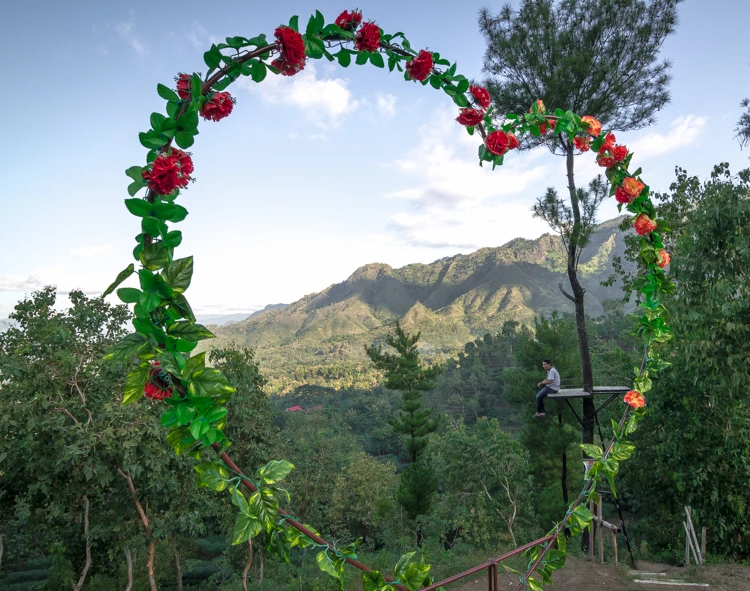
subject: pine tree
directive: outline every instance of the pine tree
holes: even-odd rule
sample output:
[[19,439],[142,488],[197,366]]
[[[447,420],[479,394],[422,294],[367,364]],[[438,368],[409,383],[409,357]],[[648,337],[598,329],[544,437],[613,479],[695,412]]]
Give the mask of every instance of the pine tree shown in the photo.
[[[485,9],[480,13],[479,26],[487,42],[484,67],[489,76],[486,82],[498,114],[524,112],[539,98],[551,112],[557,107],[597,118],[607,130],[622,131],[638,129],[654,123],[656,113],[669,102],[670,63],[657,60],[663,42],[675,29],[677,22],[677,4],[682,0],[523,0],[517,12],[508,4],[496,15]],[[522,149],[544,144],[554,153],[565,156],[569,197],[566,203],[553,188],[537,201],[535,213],[562,235],[566,248],[568,277],[572,295],[558,287],[574,303],[584,388],[593,388],[592,367],[585,321],[584,290],[578,279],[578,260],[596,220],[596,209],[609,192],[605,182],[597,180],[586,189],[577,188],[574,178],[574,146],[561,134],[552,138],[534,138],[525,142]],[[593,443],[594,401],[583,398],[583,443]]]
[[[438,484],[434,474],[432,463],[426,451],[430,434],[437,429],[439,419],[431,418],[433,408],[423,408],[421,400],[423,393],[434,389],[434,380],[443,369],[438,365],[424,367],[417,346],[421,334],[408,335],[397,322],[394,333],[386,338],[386,344],[396,350],[396,354],[383,351],[381,346],[366,347],[366,351],[376,368],[385,372],[385,387],[402,392],[403,400],[397,417],[388,421],[394,430],[404,435],[406,448],[412,464],[402,473],[397,498],[411,520],[428,512]],[[417,531],[417,544],[421,546],[422,537],[421,528],[418,524]]]

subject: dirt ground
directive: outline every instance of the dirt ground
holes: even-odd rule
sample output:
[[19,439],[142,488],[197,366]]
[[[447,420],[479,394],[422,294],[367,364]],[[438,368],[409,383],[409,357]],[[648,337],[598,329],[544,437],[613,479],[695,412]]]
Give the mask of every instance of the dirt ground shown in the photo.
[[[551,591],[635,591],[639,590],[664,591],[683,591],[693,589],[711,591],[750,591],[750,567],[736,566],[710,566],[694,568],[675,567],[668,565],[639,561],[638,570],[646,572],[664,572],[667,578],[679,579],[688,582],[709,583],[709,588],[645,584],[634,583],[632,576],[625,575],[611,563],[602,565],[597,563],[573,558],[569,556],[565,567],[553,575],[554,587],[549,587]],[[487,575],[479,577],[475,576],[458,586],[446,587],[450,591],[484,591],[488,589]],[[509,576],[501,573],[499,583],[499,591],[506,589],[513,590],[519,581],[516,575]]]

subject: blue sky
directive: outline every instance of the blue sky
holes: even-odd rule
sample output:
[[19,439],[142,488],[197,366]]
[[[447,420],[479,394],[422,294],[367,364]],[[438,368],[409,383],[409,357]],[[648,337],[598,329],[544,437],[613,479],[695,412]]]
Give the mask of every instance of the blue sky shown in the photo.
[[[294,78],[270,77],[261,84],[241,83],[229,88],[238,101],[232,116],[218,123],[203,122],[193,152],[196,182],[179,198],[191,214],[179,227],[185,237],[178,256],[195,255],[196,271],[188,296],[199,314],[249,312],[268,303],[289,302],[347,277],[355,268],[372,261],[397,267],[505,243],[516,236],[535,238],[548,229],[530,214],[531,205],[547,186],[565,188],[564,161],[541,150],[509,157],[501,170],[479,169],[476,160],[477,141],[453,121],[458,112],[445,95],[368,65],[346,69],[317,60]],[[4,58],[0,158],[2,229],[0,236],[0,318],[5,317],[21,296],[49,283],[64,291],[76,288],[100,293],[129,261],[139,223],[123,206],[128,180],[122,171],[145,160],[136,134],[147,128],[149,114],[164,105],[155,92],[157,82],[170,84],[177,71],[205,70],[201,54],[223,36],[269,34],[296,13],[304,21],[318,7],[329,21],[349,6],[331,2],[228,3],[79,0],[64,2],[27,0],[5,8],[0,23],[0,49]],[[680,27],[664,48],[663,56],[673,61],[672,103],[660,113],[657,125],[617,137],[636,152],[634,161],[655,190],[667,190],[677,165],[704,177],[715,163],[728,160],[735,172],[749,163],[733,137],[741,99],[750,93],[750,44],[744,24],[750,21],[750,2],[689,0],[680,6]],[[414,0],[410,2],[358,1],[359,8],[388,32],[404,31],[415,48],[426,47],[458,63],[460,73],[480,79],[484,44],[477,27],[477,12],[487,1]],[[576,164],[577,182],[584,183],[600,170],[585,155]],[[613,218],[617,211],[611,202],[603,206],[599,219]]]

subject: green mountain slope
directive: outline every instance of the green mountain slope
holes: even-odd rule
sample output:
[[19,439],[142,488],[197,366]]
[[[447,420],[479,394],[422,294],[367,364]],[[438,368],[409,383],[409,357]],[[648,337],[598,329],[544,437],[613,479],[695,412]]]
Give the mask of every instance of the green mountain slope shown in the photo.
[[[447,257],[428,264],[413,264],[395,269],[386,264],[372,263],[359,268],[347,279],[280,309],[270,309],[234,324],[216,328],[217,339],[212,345],[222,345],[231,342],[256,348],[262,369],[269,378],[273,391],[284,392],[304,383],[344,387],[373,385],[374,377],[364,354],[364,346],[380,339],[398,319],[410,330],[421,330],[423,354],[428,357],[453,354],[472,338],[500,329],[505,321],[530,322],[534,315],[554,311],[573,311],[572,303],[561,294],[557,284],[568,285],[561,242],[558,236],[545,235],[535,240],[515,239],[500,247],[481,249],[471,254]],[[620,287],[605,288],[599,284],[611,271],[612,256],[623,252],[622,232],[618,230],[619,220],[611,220],[598,226],[581,258],[582,283],[587,291],[587,312],[593,316],[602,313],[602,301],[621,297]]]

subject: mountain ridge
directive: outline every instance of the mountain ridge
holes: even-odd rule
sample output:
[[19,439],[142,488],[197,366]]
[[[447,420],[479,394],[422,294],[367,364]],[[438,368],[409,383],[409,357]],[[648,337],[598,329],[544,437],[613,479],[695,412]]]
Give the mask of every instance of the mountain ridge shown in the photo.
[[[364,345],[382,341],[397,320],[410,331],[421,330],[420,349],[429,358],[455,354],[466,342],[490,332],[498,332],[507,319],[529,324],[535,315],[554,311],[573,312],[572,303],[559,291],[558,284],[567,285],[565,256],[560,236],[545,234],[534,240],[516,238],[498,247],[484,247],[472,253],[444,257],[431,263],[415,263],[396,268],[382,262],[368,263],[359,267],[344,280],[316,293],[309,294],[285,307],[260,311],[241,321],[217,328],[217,346],[230,342],[255,348],[263,371],[269,377],[272,391],[283,392],[303,383],[336,386],[370,386],[374,379],[364,352]],[[621,217],[598,224],[580,258],[579,277],[587,292],[586,303],[588,314],[595,316],[603,313],[603,301],[621,297],[620,286],[604,287],[599,283],[609,275],[613,256],[624,252],[623,232],[618,228]]]

